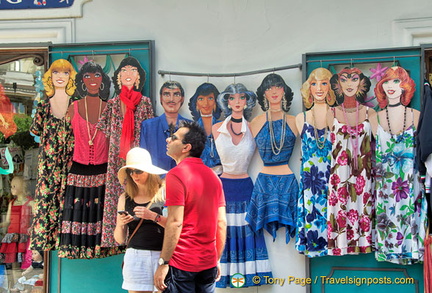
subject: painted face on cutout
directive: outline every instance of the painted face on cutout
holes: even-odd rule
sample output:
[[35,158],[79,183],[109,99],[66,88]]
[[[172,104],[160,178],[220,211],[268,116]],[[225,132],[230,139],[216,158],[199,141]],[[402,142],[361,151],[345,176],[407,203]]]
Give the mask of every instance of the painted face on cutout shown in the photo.
[[355,96],[358,90],[358,89],[360,82],[360,76],[356,73],[349,74],[347,73],[342,73],[339,78],[339,81],[343,92],[345,96],[350,97]]
[[53,70],[51,75],[54,88],[66,88],[70,78],[70,71],[66,71],[59,69],[55,69],[57,70]]
[[324,101],[326,97],[328,94],[330,87],[330,83],[328,79],[324,80],[315,80],[310,83],[310,92],[314,99],[314,101]]
[[214,93],[210,93],[209,95],[199,95],[197,98],[197,110],[200,111],[201,115],[208,115],[212,114],[212,113],[215,108],[216,103],[214,95]]
[[161,100],[162,106],[164,109],[165,113],[178,113],[181,106],[183,104],[184,98],[181,93],[181,90],[178,88],[171,89],[167,88],[163,88],[162,91]]
[[284,95],[284,89],[282,85],[275,85],[277,86],[272,86],[269,88],[265,90],[265,97],[269,102],[270,105],[273,105],[280,104]]
[[386,81],[382,84],[384,92],[389,99],[400,99],[401,95],[402,95],[401,80],[399,79],[393,79]]
[[231,94],[228,99],[228,106],[230,106],[232,110],[233,113],[236,113],[243,112],[246,105],[247,101],[246,95],[243,93],[238,93],[236,94]]
[[119,75],[120,73],[120,79],[122,86],[126,86],[129,89],[131,89],[135,84],[139,76],[139,73],[137,67],[136,67],[128,65],[121,68]]
[[83,82],[85,85],[87,89],[88,93],[93,94],[97,94],[101,85],[102,81],[102,77],[101,73],[97,72],[93,73],[85,73],[83,76]]

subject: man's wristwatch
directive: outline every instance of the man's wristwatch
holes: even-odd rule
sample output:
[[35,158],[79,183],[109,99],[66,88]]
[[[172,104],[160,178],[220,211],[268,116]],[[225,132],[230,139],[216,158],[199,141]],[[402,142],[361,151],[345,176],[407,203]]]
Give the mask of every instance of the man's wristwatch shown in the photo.
[[164,265],[168,265],[169,263],[169,261],[165,261],[163,258],[159,258],[158,263],[160,266]]

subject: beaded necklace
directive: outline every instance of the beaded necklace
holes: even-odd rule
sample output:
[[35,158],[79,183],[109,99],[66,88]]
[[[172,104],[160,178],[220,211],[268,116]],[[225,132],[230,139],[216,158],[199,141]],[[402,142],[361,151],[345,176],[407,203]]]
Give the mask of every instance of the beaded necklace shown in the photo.
[[314,134],[317,146],[319,149],[323,149],[325,146],[328,136],[328,130],[326,126],[324,129],[324,135],[320,138],[318,134],[316,121],[315,118],[314,112],[314,108],[311,109],[312,112],[311,112],[313,120],[313,122]]
[[358,131],[359,117],[359,105],[357,101],[356,102],[356,119],[355,134],[354,132],[355,139],[352,138],[353,134],[353,129],[350,125],[348,121],[348,119],[345,108],[343,102],[341,105],[343,111],[346,126],[347,126],[350,141],[353,149],[353,153],[352,157],[354,166],[354,169],[357,170],[358,168],[358,163],[359,143]]
[[282,127],[280,136],[280,140],[279,147],[277,144],[274,132],[271,114],[272,111],[267,111],[269,126],[270,138],[271,143],[272,151],[274,155],[279,155],[283,147],[285,138],[286,122],[286,114],[287,113],[283,112],[282,123]]
[[[91,134],[89,124],[88,112],[87,99],[87,95],[84,99],[85,105],[86,123],[89,140],[88,143],[91,146],[93,146],[93,141],[98,131],[97,128],[95,131],[92,137]],[[102,102],[103,101],[99,99],[99,105],[98,120],[99,120],[101,112]]]
[[[389,133],[392,135],[394,135],[391,129],[390,120],[389,118],[388,107],[386,107],[386,117],[388,125]],[[404,105],[404,121],[403,125],[402,132],[405,130],[406,124],[406,108]]]

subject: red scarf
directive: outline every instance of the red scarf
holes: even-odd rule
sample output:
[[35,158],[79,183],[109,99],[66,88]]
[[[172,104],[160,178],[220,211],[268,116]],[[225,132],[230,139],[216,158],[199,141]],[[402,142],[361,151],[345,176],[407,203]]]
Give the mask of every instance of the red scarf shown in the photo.
[[137,106],[141,100],[142,96],[141,92],[134,91],[133,88],[129,89],[123,85],[120,94],[120,100],[125,104],[126,108],[123,121],[122,128],[122,132],[120,144],[120,157],[126,160],[126,153],[130,150],[132,142],[134,141],[134,127],[135,119],[134,114]]

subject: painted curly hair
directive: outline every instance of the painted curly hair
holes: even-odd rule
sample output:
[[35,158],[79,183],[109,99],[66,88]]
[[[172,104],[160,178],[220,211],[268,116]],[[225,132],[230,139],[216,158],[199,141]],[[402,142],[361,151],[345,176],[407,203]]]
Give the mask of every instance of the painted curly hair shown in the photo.
[[52,79],[52,71],[60,71],[69,72],[69,80],[66,86],[65,90],[68,95],[71,96],[74,94],[76,87],[75,82],[75,78],[77,73],[70,62],[64,59],[58,59],[53,62],[50,67],[45,73],[42,80],[47,97],[51,97],[54,95],[55,91],[54,85]]
[[[310,92],[311,82],[319,80],[326,80],[330,81],[332,74],[328,69],[324,68],[315,68],[310,74],[307,80],[303,84],[301,89],[301,93],[303,98],[303,101],[305,108],[309,109],[313,106],[314,102],[313,97]],[[326,97],[326,101],[329,106],[333,106],[336,102],[336,98],[334,92],[329,89]]]
[[388,99],[385,92],[383,88],[384,83],[390,80],[398,79],[401,81],[400,86],[402,90],[402,93],[400,101],[404,106],[408,106],[411,101],[415,91],[415,83],[408,73],[405,69],[401,67],[395,66],[387,69],[383,77],[377,84],[374,90],[379,106],[383,109],[387,107],[388,103]]
[[334,74],[330,80],[332,90],[334,91],[336,98],[337,105],[341,105],[344,101],[345,97],[340,83],[340,77],[345,74],[349,79],[355,74],[359,75],[360,82],[357,90],[355,94],[355,97],[358,102],[362,104],[365,103],[365,99],[368,91],[370,90],[371,83],[368,77],[364,75],[360,69],[354,67],[352,68],[346,67],[337,74]]

